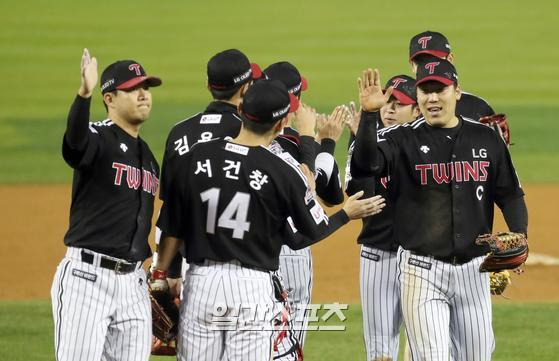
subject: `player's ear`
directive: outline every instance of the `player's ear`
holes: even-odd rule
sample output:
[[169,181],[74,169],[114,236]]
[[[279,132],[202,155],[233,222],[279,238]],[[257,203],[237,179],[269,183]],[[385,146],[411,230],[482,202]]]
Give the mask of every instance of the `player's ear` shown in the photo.
[[287,116],[278,121],[274,127],[274,131],[276,134],[280,133],[283,129],[288,123],[288,119]]
[[421,111],[418,105],[416,104],[414,104],[412,110],[412,115],[414,119],[416,119],[421,115]]
[[450,53],[446,56],[446,60],[447,60],[451,63],[453,63],[454,59],[454,55],[452,52]]
[[251,81],[244,84],[240,87],[240,97],[243,98],[250,85],[252,84],[252,81]]
[[114,96],[116,96],[117,95],[111,92],[108,92],[103,95],[103,100],[107,108],[113,108],[114,106]]
[[461,97],[461,93],[462,94],[461,88],[459,84],[455,84],[455,89],[454,89],[457,102]]
[[417,63],[412,60],[409,61],[412,71],[413,74],[416,74],[417,70]]

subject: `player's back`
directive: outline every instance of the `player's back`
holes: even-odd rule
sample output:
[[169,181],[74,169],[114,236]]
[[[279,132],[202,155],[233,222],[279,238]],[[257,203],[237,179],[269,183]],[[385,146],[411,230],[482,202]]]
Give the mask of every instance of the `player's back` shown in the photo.
[[226,136],[234,137],[238,134],[241,127],[241,119],[237,113],[237,109],[234,105],[221,101],[215,101],[210,103],[204,112],[198,113],[176,124],[171,130],[167,138],[165,152],[166,155],[175,152],[182,154],[188,152],[191,146],[198,142],[202,142],[217,138],[222,138]]
[[456,106],[455,114],[477,121],[482,117],[487,116],[493,115],[496,113],[494,111],[487,101],[482,98],[471,93],[466,92],[462,91],[461,98],[457,101]]
[[[245,266],[267,269],[277,269],[278,257],[283,240],[283,230],[292,205],[288,204],[290,197],[289,192],[299,192],[304,195],[307,184],[295,161],[285,153],[283,160],[262,146],[249,147],[222,140],[215,140],[210,142],[200,143],[193,147],[190,152],[172,164],[178,168],[172,170],[176,175],[169,183],[172,190],[168,191],[166,204],[187,204],[189,209],[173,210],[173,213],[183,215],[171,221],[182,224],[180,233],[185,235],[185,253],[188,263],[201,262],[205,259],[220,261],[238,260]],[[325,216],[319,205],[314,222],[320,223]],[[311,192],[306,203],[314,202]],[[180,194],[172,193],[177,189],[181,189]]]
[[[168,163],[174,159],[187,153],[194,144],[202,142],[206,142],[216,138],[233,137],[237,136],[241,127],[241,119],[237,112],[237,108],[233,105],[229,103],[221,101],[213,101],[207,107],[204,112],[198,113],[190,117],[175,124],[167,137],[161,170],[162,189],[165,189],[164,184],[167,172]],[[160,198],[164,199],[165,193],[160,191]]]

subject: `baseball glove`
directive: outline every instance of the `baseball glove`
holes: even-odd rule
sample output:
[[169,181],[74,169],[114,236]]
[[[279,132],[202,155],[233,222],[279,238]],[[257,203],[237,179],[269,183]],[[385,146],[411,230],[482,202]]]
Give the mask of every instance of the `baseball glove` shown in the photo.
[[491,272],[489,276],[490,278],[490,291],[492,295],[501,295],[509,284],[511,284],[511,279],[510,274],[507,270],[499,272]]
[[525,234],[521,233],[507,232],[501,232],[494,234],[488,234],[480,235],[475,241],[477,245],[488,245],[490,248],[490,252],[485,258],[479,268],[480,272],[498,272],[509,269],[516,269],[522,265],[526,260],[528,256],[528,243]]
[[177,297],[174,301],[168,293],[154,292],[150,289],[150,297],[152,312],[152,328],[153,336],[152,349],[151,353],[154,355],[176,355],[176,350],[173,345],[176,341],[176,337],[178,328],[179,312],[178,307],[179,301]]
[[501,113],[502,114],[496,114],[489,116],[480,117],[479,122],[488,126],[492,128],[499,134],[506,144],[507,146],[511,145],[510,140],[510,128],[508,124],[506,115]]

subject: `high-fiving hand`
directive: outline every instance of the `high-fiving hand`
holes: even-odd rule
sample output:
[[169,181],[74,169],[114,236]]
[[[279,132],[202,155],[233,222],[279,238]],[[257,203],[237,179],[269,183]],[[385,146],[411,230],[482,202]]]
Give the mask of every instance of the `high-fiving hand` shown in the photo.
[[363,71],[362,77],[358,79],[359,96],[362,110],[369,112],[377,111],[388,102],[393,90],[393,87],[389,87],[384,93],[381,85],[380,74],[378,69],[371,70],[370,68]]
[[82,55],[81,62],[81,84],[78,93],[81,97],[86,98],[91,96],[94,88],[97,83],[98,79],[98,73],[97,60],[95,57],[91,57],[87,48],[85,48]]

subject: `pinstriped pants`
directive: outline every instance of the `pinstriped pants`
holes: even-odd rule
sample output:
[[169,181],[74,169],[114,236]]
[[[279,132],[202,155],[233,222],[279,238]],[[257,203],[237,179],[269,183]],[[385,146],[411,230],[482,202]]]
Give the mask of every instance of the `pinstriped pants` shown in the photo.
[[[136,271],[126,274],[118,274],[113,271],[95,266],[81,261],[81,249],[69,247],[66,256],[58,266],[51,289],[52,310],[55,328],[55,360],[60,361],[98,361],[102,359],[108,361],[127,361],[148,360],[150,355],[152,330],[151,307],[148,295],[145,271],[139,265]],[[88,251],[94,255],[94,263],[98,264],[99,254]]]
[[292,311],[291,319],[292,317],[295,332],[295,336],[298,340],[300,345],[303,346],[306,334],[306,328],[308,324],[308,312],[307,307],[311,300],[312,286],[313,278],[312,257],[310,247],[299,250],[292,250],[287,246],[283,245],[281,251],[279,261],[279,271],[282,277],[283,283],[289,294],[290,307]]
[[385,251],[362,244],[360,260],[360,286],[364,333],[367,360],[372,360],[391,357],[393,360],[397,360],[399,344],[399,335],[402,322],[402,316],[400,304],[400,292],[397,277],[397,253]]
[[492,323],[492,313],[488,273],[480,273],[478,269],[484,257],[478,257],[463,265],[454,265],[442,262],[429,257],[415,255],[401,248],[398,253],[402,308],[408,337],[414,361],[448,361],[450,356],[455,361],[490,361],[495,345]]
[[178,343],[178,360],[185,361],[239,360],[246,361],[263,361],[272,359],[272,348],[273,320],[277,313],[270,273],[242,267],[238,262],[224,262],[206,261],[201,265],[191,264],[186,274],[183,287],[183,300],[181,304]]

